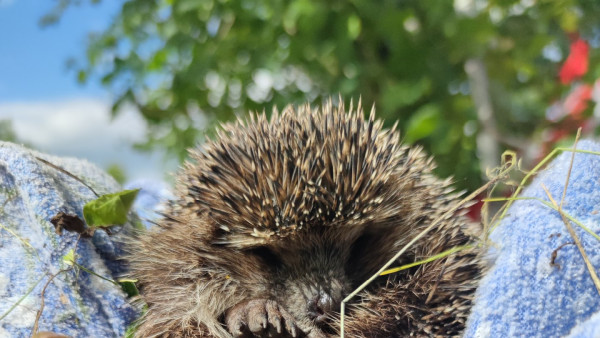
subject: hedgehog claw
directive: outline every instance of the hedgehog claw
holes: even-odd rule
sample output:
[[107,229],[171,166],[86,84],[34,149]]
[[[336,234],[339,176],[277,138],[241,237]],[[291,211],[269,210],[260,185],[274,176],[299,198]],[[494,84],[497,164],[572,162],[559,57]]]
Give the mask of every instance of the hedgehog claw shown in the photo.
[[226,314],[226,324],[231,334],[235,337],[299,337],[302,332],[297,326],[293,317],[284,309],[278,305],[276,301],[265,299],[256,299],[240,303],[229,310]]

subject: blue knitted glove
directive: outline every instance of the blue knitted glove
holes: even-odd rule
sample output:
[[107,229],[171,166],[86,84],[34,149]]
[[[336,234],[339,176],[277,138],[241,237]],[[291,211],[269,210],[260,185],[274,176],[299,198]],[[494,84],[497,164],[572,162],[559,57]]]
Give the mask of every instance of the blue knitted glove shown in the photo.
[[[0,142],[0,337],[25,337],[30,335],[38,312],[41,307],[41,292],[49,277],[68,267],[63,258],[75,245],[78,235],[64,230],[62,236],[57,235],[50,221],[59,212],[76,215],[83,220],[82,209],[85,203],[96,198],[92,191],[73,178],[34,158],[40,157],[66,170],[84,181],[100,194],[122,190],[114,180],[95,166],[83,160],[67,158],[60,158],[38,153],[10,143]],[[120,287],[82,270],[72,270],[55,277],[45,290],[43,311],[39,320],[39,331],[49,331],[79,337],[109,337],[122,336],[129,325],[138,315],[137,311],[130,305]],[[117,259],[122,253],[116,239],[132,226],[128,224],[113,231],[113,235],[109,236],[103,231],[96,231],[92,238],[82,238],[77,245],[76,256],[77,263],[110,280],[119,277],[124,271],[123,263]]]
[[[465,337],[556,337],[568,335],[571,331],[571,337],[600,337],[600,317],[594,315],[600,311],[600,298],[577,247],[570,243],[558,250],[552,266],[553,252],[562,245],[573,241],[558,213],[536,200],[521,200],[514,203],[501,223],[491,235],[491,240],[498,246],[489,253],[496,256],[495,264],[487,273],[477,291],[474,306],[465,331]],[[596,233],[600,232],[600,155],[577,153],[575,158],[563,209]],[[542,183],[546,186],[555,200],[560,203],[572,153],[561,154],[545,171],[538,176],[521,195],[525,197],[535,197],[548,201],[548,197],[542,187]],[[573,223],[575,230],[596,270],[600,269],[600,242]],[[589,141],[581,141],[577,148],[600,152],[600,145]]]

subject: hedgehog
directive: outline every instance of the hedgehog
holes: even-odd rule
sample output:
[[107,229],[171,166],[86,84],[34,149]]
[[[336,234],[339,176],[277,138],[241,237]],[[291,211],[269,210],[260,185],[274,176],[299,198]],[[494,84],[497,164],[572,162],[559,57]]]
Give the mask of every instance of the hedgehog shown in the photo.
[[[339,102],[328,101],[320,107],[288,105],[280,114],[275,108],[270,118],[264,113],[251,115],[248,119],[222,125],[215,138],[191,153],[191,158],[177,175],[176,194],[155,227],[133,240],[128,258],[132,276],[138,280],[140,293],[147,307],[136,332],[138,337],[334,337],[340,336],[340,304],[343,299],[379,269],[423,229],[445,214],[438,226],[409,248],[396,262],[398,266],[422,260],[473,240],[476,235],[458,202],[460,194],[453,189],[451,179],[439,179],[433,174],[434,162],[421,148],[402,145],[396,127],[384,130],[382,120],[375,120],[374,107],[366,119],[360,102],[346,109],[340,97]],[[482,267],[479,252],[474,248],[378,278],[346,304],[344,333],[347,337],[456,336],[463,330]]]

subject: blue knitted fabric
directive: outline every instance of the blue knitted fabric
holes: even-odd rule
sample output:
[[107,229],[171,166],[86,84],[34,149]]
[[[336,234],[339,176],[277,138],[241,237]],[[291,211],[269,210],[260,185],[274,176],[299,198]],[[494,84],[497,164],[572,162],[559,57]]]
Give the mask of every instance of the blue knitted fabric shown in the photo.
[[[575,337],[600,337],[600,296],[593,283],[578,249],[574,244],[567,244],[558,251],[554,262],[560,266],[551,265],[553,251],[562,245],[573,241],[559,214],[538,201],[532,200],[521,200],[514,203],[500,224],[490,236],[496,246],[490,249],[490,254],[495,256],[495,263],[483,279],[477,292],[472,313],[467,324],[466,337]],[[600,233],[600,155],[576,153],[563,210],[596,233]],[[546,186],[555,200],[560,203],[572,153],[568,152],[561,155],[526,188],[520,197],[535,197],[548,202],[548,198],[541,184]],[[596,270],[600,272],[600,242],[577,226],[572,224]],[[589,141],[581,141],[577,148],[600,152],[600,145]]]
[[[61,258],[74,247],[78,235],[64,230],[62,237],[57,235],[50,219],[61,211],[70,214],[76,214],[83,220],[82,211],[83,205],[96,197],[89,189],[76,180],[35,158],[39,157],[65,169],[83,180],[100,194],[122,190],[114,180],[95,166],[83,160],[55,157],[35,152],[13,144],[0,141],[0,337],[29,337],[37,314],[41,306],[41,293],[50,276],[67,267]],[[137,311],[130,305],[119,286],[80,270],[59,274],[47,287],[44,298],[45,304],[39,323],[39,331],[51,331],[75,337],[109,337],[122,336],[129,325],[138,315]],[[109,236],[103,231],[97,231],[92,238],[79,240],[76,251],[77,263],[102,276],[112,279],[123,273],[124,266],[117,258],[122,254],[116,240],[130,225],[114,230],[116,234]]]

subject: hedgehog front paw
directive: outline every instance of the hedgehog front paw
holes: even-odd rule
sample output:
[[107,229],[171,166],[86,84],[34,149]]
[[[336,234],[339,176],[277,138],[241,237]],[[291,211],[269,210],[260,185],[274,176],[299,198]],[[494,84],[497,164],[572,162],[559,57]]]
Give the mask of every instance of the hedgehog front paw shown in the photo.
[[278,305],[276,301],[265,299],[255,299],[238,304],[227,311],[225,321],[230,333],[235,337],[298,337],[303,336],[303,332],[297,326],[293,317],[283,308]]

